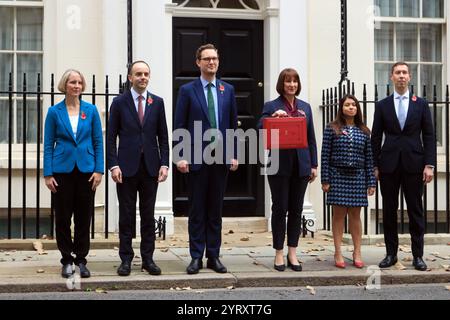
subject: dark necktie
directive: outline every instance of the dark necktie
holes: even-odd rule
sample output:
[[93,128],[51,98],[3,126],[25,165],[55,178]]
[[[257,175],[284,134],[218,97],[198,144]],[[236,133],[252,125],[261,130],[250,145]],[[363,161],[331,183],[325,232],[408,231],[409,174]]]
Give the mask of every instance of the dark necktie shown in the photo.
[[216,129],[217,127],[216,121],[215,110],[214,100],[211,87],[212,87],[212,83],[209,83],[208,86],[207,96],[208,108],[208,113],[211,126],[211,128],[212,128]]
[[138,116],[141,124],[142,126],[144,118],[143,101],[143,96],[139,95],[138,100]]

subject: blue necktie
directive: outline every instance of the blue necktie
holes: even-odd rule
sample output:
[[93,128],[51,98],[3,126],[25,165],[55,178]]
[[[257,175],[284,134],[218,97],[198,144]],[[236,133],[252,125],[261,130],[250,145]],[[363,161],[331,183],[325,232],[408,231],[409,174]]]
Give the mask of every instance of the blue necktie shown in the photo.
[[400,125],[401,129],[403,130],[406,120],[407,117],[406,110],[405,106],[404,106],[402,101],[404,97],[402,96],[401,96],[397,99],[399,99],[398,110],[398,118]]

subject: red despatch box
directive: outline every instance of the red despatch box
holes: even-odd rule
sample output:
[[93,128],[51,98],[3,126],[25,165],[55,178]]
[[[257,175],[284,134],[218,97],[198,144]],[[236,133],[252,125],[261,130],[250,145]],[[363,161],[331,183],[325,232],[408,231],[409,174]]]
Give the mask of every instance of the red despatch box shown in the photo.
[[[289,149],[306,148],[308,147],[307,136],[307,122],[305,117],[296,117],[276,118],[272,118],[268,117],[268,118],[263,119],[263,129],[267,129],[266,133],[265,146],[266,149]],[[272,144],[271,138],[272,136],[272,130],[278,129],[279,135],[279,139],[278,144],[275,140]]]

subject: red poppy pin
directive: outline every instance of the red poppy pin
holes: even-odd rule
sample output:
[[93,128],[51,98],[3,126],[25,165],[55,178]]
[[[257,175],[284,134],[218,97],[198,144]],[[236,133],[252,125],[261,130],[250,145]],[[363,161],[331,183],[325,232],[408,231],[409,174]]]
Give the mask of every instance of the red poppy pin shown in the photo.
[[151,96],[149,96],[147,100],[147,104],[150,105],[153,103],[153,100]]
[[223,84],[221,84],[219,85],[219,89],[221,93],[222,94],[223,94],[225,90],[225,88]]
[[417,100],[417,96],[413,95],[411,99],[412,99],[413,102],[416,102]]
[[84,120],[86,119],[86,115],[84,111],[82,111],[81,114],[81,119]]

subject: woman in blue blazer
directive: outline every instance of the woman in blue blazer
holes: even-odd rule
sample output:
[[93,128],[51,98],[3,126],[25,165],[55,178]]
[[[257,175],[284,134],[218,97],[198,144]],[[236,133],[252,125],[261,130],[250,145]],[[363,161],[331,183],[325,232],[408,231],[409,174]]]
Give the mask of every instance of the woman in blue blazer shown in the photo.
[[[58,90],[65,93],[65,99],[59,103],[49,108],[45,123],[44,148],[44,175],[46,185],[54,195],[55,201],[55,224],[57,244],[62,256],[61,262],[63,266],[61,275],[66,278],[70,277],[74,271],[73,263],[79,267],[81,277],[85,278],[90,277],[90,273],[86,266],[86,257],[89,251],[90,244],[89,231],[91,216],[93,211],[95,190],[100,183],[104,172],[103,147],[103,140],[101,123],[97,108],[93,105],[81,100],[80,95],[84,91],[86,84],[84,77],[79,71],[69,69],[63,75],[58,85]],[[74,242],[71,236],[71,223],[72,213],[74,217]]]
[[271,222],[273,238],[273,248],[276,250],[274,268],[279,271],[285,271],[283,248],[287,229],[287,243],[288,247],[287,264],[293,271],[301,271],[302,267],[298,260],[296,252],[301,229],[301,221],[304,197],[308,183],[313,182],[317,175],[317,152],[312,112],[309,104],[296,98],[301,90],[301,84],[299,76],[296,70],[288,68],[283,70],[279,76],[276,88],[280,95],[277,99],[267,102],[264,106],[259,126],[261,128],[263,119],[267,117],[305,117],[307,121],[307,135],[308,147],[304,149],[297,149],[279,150],[279,169],[277,173],[268,177],[272,198],[272,217]]
[[349,227],[354,247],[353,256],[353,265],[358,268],[362,268],[364,264],[361,259],[361,243],[362,231],[360,215],[361,207],[368,207],[368,195],[374,195],[376,184],[374,173],[373,158],[370,137],[370,131],[364,123],[359,102],[354,95],[345,95],[340,101],[336,119],[326,127],[323,138],[321,157],[321,179],[323,191],[327,193],[327,204],[333,206],[333,216],[332,227],[335,249],[335,266],[339,268],[345,268],[345,264],[341,249],[342,239],[346,215],[349,215]]

